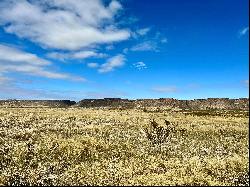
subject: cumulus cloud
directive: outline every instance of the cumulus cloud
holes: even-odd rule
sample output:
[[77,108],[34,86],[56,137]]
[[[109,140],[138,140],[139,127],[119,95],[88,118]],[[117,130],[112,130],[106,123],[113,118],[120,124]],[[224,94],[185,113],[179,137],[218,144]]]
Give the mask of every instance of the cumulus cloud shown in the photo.
[[0,72],[18,72],[35,76],[46,77],[44,78],[61,79],[65,79],[77,81],[84,81],[85,79],[83,78],[72,76],[68,74],[53,72],[48,70],[43,67],[38,66],[26,65],[20,64],[22,65],[1,65],[0,70]]
[[66,53],[54,52],[48,53],[47,56],[49,58],[62,60],[63,61],[69,59],[79,59],[81,60],[89,58],[94,58],[92,57],[99,58],[103,58],[107,56],[106,54],[102,53],[98,53],[94,51],[79,51],[77,52]]
[[146,41],[141,43],[140,43],[134,46],[129,50],[133,51],[157,51],[157,46],[155,42],[150,41]]
[[99,66],[99,64],[97,63],[89,63],[86,65],[90,68],[98,68]]
[[7,61],[12,63],[16,63],[24,62],[30,64],[40,66],[49,65],[52,63],[48,61],[40,58],[37,55],[21,51],[18,49],[4,45],[0,44],[0,61]]
[[125,59],[124,55],[118,54],[120,55],[117,55],[113,57],[108,59],[106,63],[102,64],[98,70],[98,72],[102,73],[106,73],[112,71],[116,68],[122,67],[125,63]]
[[130,31],[127,29],[117,29],[115,23],[114,18],[118,11],[122,9],[122,5],[116,0],[111,1],[109,5],[105,6],[103,2],[99,0],[51,0],[43,0],[39,1],[29,0],[2,0],[0,3],[0,25],[3,25],[5,32],[14,34],[21,38],[25,38],[37,43],[45,47],[68,50],[79,50],[79,49],[97,44],[110,43],[125,40],[130,37]]
[[55,72],[48,70],[48,66],[53,64],[52,63],[52,62],[46,60],[37,56],[37,55],[31,53],[25,52],[15,48],[8,46],[0,44],[0,74],[2,74],[12,72],[18,72],[35,76],[39,76],[47,78],[60,79],[65,79],[77,81],[82,81],[86,80],[84,78],[80,77],[73,76],[68,74]]
[[239,31],[239,36],[243,36],[246,35],[249,30],[249,27],[246,27],[242,29]]
[[178,89],[174,86],[165,86],[163,87],[155,87],[151,89],[153,92],[162,93],[174,93],[178,91]]
[[142,36],[146,35],[150,30],[150,28],[142,28],[144,29],[139,29],[135,32],[138,32],[136,33]]
[[145,69],[147,68],[146,64],[143,62],[136,62],[138,63],[134,63],[133,65],[136,69],[140,70]]

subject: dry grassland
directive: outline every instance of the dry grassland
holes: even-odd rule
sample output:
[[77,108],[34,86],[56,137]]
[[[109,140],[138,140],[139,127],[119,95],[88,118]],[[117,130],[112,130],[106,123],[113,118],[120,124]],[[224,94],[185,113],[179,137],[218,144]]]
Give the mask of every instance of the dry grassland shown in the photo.
[[[147,112],[140,110],[76,109],[71,108],[65,109],[7,109],[1,108],[0,113],[0,185],[245,185],[249,184],[249,149],[248,141],[249,125],[247,116],[213,115],[194,115],[171,111]],[[170,125],[166,125],[164,120],[170,121]]]

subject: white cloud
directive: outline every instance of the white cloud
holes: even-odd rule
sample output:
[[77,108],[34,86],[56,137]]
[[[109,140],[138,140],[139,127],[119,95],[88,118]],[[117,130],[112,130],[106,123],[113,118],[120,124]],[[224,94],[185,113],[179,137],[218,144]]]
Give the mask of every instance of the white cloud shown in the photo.
[[246,35],[249,30],[249,27],[246,27],[244,28],[239,31],[239,35],[242,36]]
[[143,42],[140,43],[135,45],[130,48],[131,51],[153,51],[158,52],[160,47],[160,44],[164,44],[168,43],[168,39],[161,33],[160,32],[152,33],[154,35],[150,37],[146,34],[152,29],[148,28],[143,28],[145,29],[140,29],[135,32],[132,32],[131,34],[133,38],[138,39],[140,35],[141,36],[144,36],[144,38]]
[[145,41],[145,42],[138,44],[134,46],[129,50],[133,51],[157,51],[157,46],[155,42],[149,41]]
[[140,37],[144,37],[148,34],[151,29],[152,28],[147,27],[147,28],[138,29],[133,32],[131,32],[131,36],[135,39],[139,39]]
[[21,64],[19,65],[3,65],[0,69],[0,71],[5,72],[19,72],[28,74],[33,75],[40,76],[48,78],[62,79],[66,79],[69,78],[68,75],[64,74],[58,73],[47,71],[42,67],[38,66],[26,65]]
[[3,76],[0,74],[0,86],[5,85],[11,81],[11,79],[7,77]]
[[109,5],[109,9],[113,14],[117,12],[118,10],[122,9],[122,8],[121,4],[117,1],[115,1],[113,0]]
[[123,51],[124,54],[127,54],[129,50],[128,48],[124,48]]
[[108,59],[106,63],[102,64],[98,70],[98,72],[102,73],[106,73],[112,71],[116,68],[122,67],[125,63],[125,59],[124,55],[118,54],[120,55],[117,55],[109,59]]
[[65,53],[53,52],[48,53],[46,54],[47,58],[59,60],[64,61],[69,58],[70,55]]
[[100,55],[95,52],[91,51],[79,51],[81,52],[74,53],[73,52],[72,57],[78,59],[82,59],[92,57]]
[[107,55],[102,53],[98,53],[94,51],[77,51],[79,52],[66,53],[52,52],[47,54],[47,57],[54,59],[56,59],[63,60],[63,61],[67,59],[79,59],[83,60],[84,59],[93,57],[98,58],[103,58],[107,56]]
[[47,78],[60,79],[65,79],[77,81],[85,81],[85,79],[81,77],[79,77],[73,76],[68,74],[55,72],[48,70],[48,66],[53,64],[51,62],[41,58],[34,54],[28,53],[15,48],[3,45],[0,45],[0,74],[2,74],[12,72],[18,72],[26,74],[35,76],[39,76]]
[[21,38],[25,38],[37,43],[45,47],[70,50],[76,50],[97,44],[110,43],[125,40],[130,37],[130,31],[127,29],[117,29],[115,25],[114,17],[121,8],[122,10],[122,5],[117,1],[113,0],[107,7],[99,0],[51,0],[32,1],[22,0],[17,1],[13,0],[2,0],[0,3],[0,25],[3,25],[6,32],[14,34]]
[[139,19],[137,17],[131,16],[127,17],[126,15],[126,17],[119,21],[118,24],[118,25],[125,26],[123,25],[130,26],[136,24],[137,21],[138,23]]
[[39,66],[48,65],[52,63],[48,61],[40,58],[37,55],[21,51],[18,49],[4,45],[0,44],[0,61],[7,61],[13,63],[20,63],[24,62],[26,63],[35,65]]
[[108,45],[107,47],[106,45],[106,50],[113,50],[114,49],[114,45]]
[[89,63],[86,65],[90,68],[98,68],[99,66],[99,64],[97,63]]
[[150,28],[142,28],[144,29],[140,29],[136,31],[137,33],[138,34],[142,36],[146,35],[150,30]]
[[160,93],[174,93],[178,91],[178,89],[174,86],[167,86],[165,87],[155,87],[151,89],[152,91]]
[[143,62],[138,62],[133,64],[135,68],[137,68],[139,70],[146,69],[147,67],[145,63]]

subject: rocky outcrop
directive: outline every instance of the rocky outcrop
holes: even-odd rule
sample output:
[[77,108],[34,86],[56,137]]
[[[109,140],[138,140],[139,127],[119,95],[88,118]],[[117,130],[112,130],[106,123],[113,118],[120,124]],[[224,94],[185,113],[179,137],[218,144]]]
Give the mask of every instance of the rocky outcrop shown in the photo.
[[41,107],[56,108],[65,107],[69,107],[73,106],[73,107],[96,108],[106,108],[104,107],[113,108],[124,108],[128,109],[133,108],[146,108],[150,107],[169,108],[169,109],[174,108],[182,109],[199,110],[223,109],[228,110],[249,110],[249,99],[247,98],[234,99],[224,98],[211,98],[205,99],[183,100],[179,100],[171,98],[149,99],[142,99],[132,100],[117,98],[105,98],[103,99],[83,99],[77,103],[73,101],[67,100],[0,100],[0,107]]
[[85,99],[78,102],[75,106],[76,107],[96,108],[104,107],[121,108],[134,108],[135,106],[135,104],[133,100],[124,99],[118,98],[106,98],[102,99]]
[[71,106],[75,104],[76,103],[75,101],[65,100],[0,100],[0,107],[13,108],[27,108],[29,107],[34,108],[32,107],[39,108],[63,108]]
[[242,109],[244,110],[248,110],[249,108],[249,99],[245,98],[236,99],[222,98],[210,98],[206,99],[200,99],[192,100],[188,102],[190,108],[195,109],[219,109],[238,110]]
[[210,98],[206,99],[184,100],[179,100],[171,98],[149,99],[142,99],[132,100],[116,98],[109,98],[111,99],[106,98],[104,99],[86,99],[82,100],[75,105],[78,107],[87,107],[85,108],[94,107],[110,107],[133,108],[139,108],[156,107],[163,108],[161,107],[168,108],[177,108],[182,109],[201,110],[216,109],[235,110],[249,110],[249,99],[247,98],[234,99],[224,98]]
[[162,99],[154,100],[137,100],[137,106],[148,106],[161,107],[176,108],[183,109],[202,110],[215,109],[236,110],[249,110],[249,99],[247,98],[234,99],[224,98],[212,98],[204,99],[186,100],[168,99],[160,98]]

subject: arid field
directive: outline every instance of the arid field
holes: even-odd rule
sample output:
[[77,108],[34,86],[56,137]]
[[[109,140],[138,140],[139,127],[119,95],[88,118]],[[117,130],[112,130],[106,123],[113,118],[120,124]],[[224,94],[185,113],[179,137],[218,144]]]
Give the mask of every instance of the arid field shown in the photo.
[[0,108],[0,185],[7,185],[245,185],[249,184],[249,147],[248,143],[249,123],[249,117],[247,112],[185,111],[187,112],[169,110],[103,109],[89,109],[67,108],[63,109],[35,108]]

